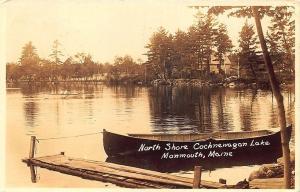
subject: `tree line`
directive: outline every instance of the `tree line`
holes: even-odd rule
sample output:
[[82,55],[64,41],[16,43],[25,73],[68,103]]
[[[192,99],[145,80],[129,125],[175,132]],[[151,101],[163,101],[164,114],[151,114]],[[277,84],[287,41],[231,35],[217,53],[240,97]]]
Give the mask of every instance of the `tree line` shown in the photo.
[[[12,82],[21,80],[30,81],[87,80],[99,77],[106,80],[113,81],[129,81],[133,82],[150,81],[157,79],[167,80],[180,78],[187,79],[199,79],[203,80],[222,79],[229,76],[234,75],[247,79],[257,79],[261,74],[261,70],[265,72],[262,59],[262,55],[258,51],[258,39],[253,26],[246,20],[239,34],[238,47],[234,47],[225,24],[219,22],[213,8],[208,11],[198,11],[195,17],[195,21],[193,25],[189,27],[187,31],[178,30],[173,34],[169,33],[165,28],[161,27],[152,34],[146,46],[147,51],[145,54],[148,58],[144,63],[140,59],[135,60],[129,55],[116,57],[113,63],[103,63],[94,61],[91,55],[87,53],[78,53],[64,60],[60,42],[55,40],[48,58],[42,58],[38,55],[36,47],[30,42],[24,45],[21,55],[18,62],[8,63],[6,68],[7,80]],[[270,18],[270,25],[266,34],[266,40],[276,73],[281,77],[294,77],[295,59],[294,60],[295,38],[295,30],[294,11],[293,7],[282,6],[278,7],[266,7],[265,12]],[[233,13],[230,15],[239,17],[246,13],[241,12],[239,13]],[[230,63],[229,69],[225,62],[226,58]]]
[[[259,51],[259,41],[253,25],[249,24],[248,17],[239,33],[238,47],[234,47],[230,38],[225,24],[218,22],[216,14],[214,14],[214,8],[211,8],[205,15],[200,11],[195,15],[196,21],[186,32],[179,30],[174,34],[170,34],[167,30],[162,27],[150,37],[150,41],[146,47],[148,49],[147,56],[147,63],[153,75],[157,78],[166,80],[177,78],[193,78],[209,80],[216,76],[222,78],[232,75],[237,75],[242,78],[255,80],[263,74],[267,76],[261,51]],[[285,6],[283,7],[264,7],[264,12],[271,18],[267,33],[266,39],[274,65],[275,71],[281,78],[288,77],[293,79],[294,75],[295,61],[294,46],[295,48],[295,33],[294,8]],[[230,71],[226,71],[225,58],[229,59],[231,64]],[[237,12],[230,15],[231,16],[241,17],[247,13]],[[226,11],[224,9],[222,14]],[[211,70],[214,68],[218,70]]]
[[66,60],[62,61],[63,54],[60,48],[60,44],[58,40],[55,40],[50,55],[49,53],[49,58],[43,58],[39,57],[36,47],[30,41],[22,48],[22,52],[19,61],[15,63],[7,63],[6,72],[6,77],[9,82],[24,81],[62,81],[75,80],[82,81],[99,79],[112,81],[133,80],[137,81],[141,79],[144,71],[140,60],[135,61],[132,57],[128,55],[115,57],[114,63],[103,63],[95,62],[90,54],[81,52],[67,58]]

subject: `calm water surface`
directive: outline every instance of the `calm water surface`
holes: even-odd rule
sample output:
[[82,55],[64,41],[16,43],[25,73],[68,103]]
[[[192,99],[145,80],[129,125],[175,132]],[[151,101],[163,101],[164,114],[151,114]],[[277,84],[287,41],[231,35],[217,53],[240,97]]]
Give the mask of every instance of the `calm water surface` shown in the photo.
[[[20,161],[28,156],[30,135],[35,135],[41,139],[57,137],[73,136],[83,134],[99,132],[105,129],[118,133],[180,133],[226,131],[246,131],[264,129],[270,129],[278,127],[276,102],[270,91],[248,89],[244,90],[217,88],[211,89],[162,87],[154,88],[123,86],[89,85],[79,84],[66,84],[68,85],[38,87],[19,86],[20,89],[7,89],[6,102],[7,106],[6,165],[6,181],[7,187],[116,187],[112,184],[85,180],[38,168],[38,182],[34,184],[30,182],[30,172],[28,167]],[[38,143],[36,156],[57,154],[63,150],[68,156],[104,161],[108,158],[104,152],[101,133],[84,137],[50,140],[43,140]],[[233,184],[248,177],[251,172],[259,167],[258,165],[239,166],[218,168],[204,171],[202,178],[216,182],[220,178],[226,178],[228,184]],[[283,93],[288,123],[294,124],[294,109],[295,97],[293,89],[285,89]],[[179,170],[171,174],[177,174],[193,178],[193,170]],[[292,136],[290,148],[294,148],[294,136]],[[67,92],[73,94],[67,96],[59,94]]]

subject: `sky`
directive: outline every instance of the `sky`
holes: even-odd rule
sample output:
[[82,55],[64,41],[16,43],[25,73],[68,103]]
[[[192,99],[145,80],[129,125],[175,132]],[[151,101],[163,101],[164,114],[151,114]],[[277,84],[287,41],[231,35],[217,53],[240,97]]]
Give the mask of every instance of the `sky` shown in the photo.
[[[88,0],[84,1],[74,0],[11,0],[4,4],[6,9],[5,40],[6,62],[13,62],[18,61],[22,48],[27,42],[31,41],[36,48],[40,57],[45,58],[49,58],[53,41],[57,39],[61,44],[61,49],[64,55],[64,59],[79,52],[90,53],[95,61],[104,62],[112,62],[116,56],[130,55],[135,59],[139,58],[145,61],[146,46],[152,34],[161,26],[167,29],[170,33],[174,33],[179,29],[185,31],[195,22],[194,16],[197,10],[187,7],[192,4],[181,1],[165,1],[161,2],[157,1],[114,0],[110,1],[98,0]],[[238,46],[238,35],[246,19],[223,16],[218,19],[227,26],[230,36],[233,41],[234,45]],[[265,31],[269,21],[263,21]],[[249,19],[249,23],[254,24],[253,19]]]

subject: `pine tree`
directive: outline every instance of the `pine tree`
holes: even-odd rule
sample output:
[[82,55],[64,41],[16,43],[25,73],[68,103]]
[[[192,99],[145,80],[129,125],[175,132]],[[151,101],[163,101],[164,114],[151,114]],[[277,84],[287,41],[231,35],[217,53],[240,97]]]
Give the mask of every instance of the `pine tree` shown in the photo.
[[39,58],[35,47],[33,46],[31,41],[26,44],[25,45],[22,49],[21,57],[20,57],[19,61],[22,66],[37,65],[38,65],[38,60]]
[[[191,66],[190,67],[191,62],[190,57],[189,58],[190,54],[189,38],[188,34],[180,30],[178,30],[175,34],[173,40],[174,54],[173,59],[173,63],[175,64],[177,71],[177,79],[178,77],[182,78],[183,72],[186,72]],[[187,76],[187,74],[184,75]]]
[[58,40],[53,41],[52,52],[50,55],[51,60],[52,58],[51,65],[51,79],[54,80],[58,79],[58,76],[61,76],[61,73],[59,71],[59,65],[63,63],[61,60],[61,58],[63,55],[59,48],[61,44],[60,44]]
[[226,53],[230,52],[233,47],[233,45],[231,39],[229,38],[227,29],[225,25],[224,24],[220,24],[218,28],[217,34],[216,37],[216,44],[217,50],[216,55],[219,61],[218,68],[220,75],[222,72],[221,66],[224,64],[224,57]]
[[23,75],[24,75],[26,79],[30,79],[30,80],[38,73],[39,63],[39,56],[38,56],[36,48],[33,46],[31,41],[26,44],[25,45],[22,49],[21,57],[20,57],[19,61],[21,65],[21,70],[23,71]]
[[62,52],[59,48],[61,44],[60,43],[58,40],[56,40],[53,42],[52,53],[50,54],[50,58],[51,57],[53,62],[57,65],[62,64],[61,58],[59,58],[63,56]]
[[217,24],[218,24],[215,18],[212,14],[204,15],[203,13],[199,12],[198,12],[196,16],[197,22],[196,26],[197,32],[197,40],[195,41],[197,49],[198,67],[199,67],[201,71],[205,71],[205,74],[208,75],[210,74],[210,66],[211,56],[213,52],[213,48],[215,43],[215,39],[217,34]]
[[281,64],[280,68],[285,72],[294,74],[294,66],[295,62],[294,58],[295,36],[295,22],[293,18],[293,11],[291,7],[283,6],[279,6],[271,9],[269,14],[271,17],[271,26],[269,26],[270,33],[268,42],[271,46],[273,48],[271,52],[271,56],[275,56],[276,63]]
[[145,47],[149,49],[146,54],[148,57],[148,61],[153,69],[155,74],[160,78],[166,80],[170,77],[172,68],[171,59],[173,54],[172,35],[167,32],[164,28],[160,27],[157,32],[156,32],[152,35],[150,39],[150,43]]
[[249,70],[251,71],[252,77],[256,79],[256,76],[255,67],[251,61],[249,61],[249,58],[255,56],[255,52],[257,48],[257,37],[253,28],[253,25],[250,25],[247,20],[246,21],[240,33],[239,45],[240,49],[240,58],[241,68],[245,71],[245,75],[248,76],[249,74]]

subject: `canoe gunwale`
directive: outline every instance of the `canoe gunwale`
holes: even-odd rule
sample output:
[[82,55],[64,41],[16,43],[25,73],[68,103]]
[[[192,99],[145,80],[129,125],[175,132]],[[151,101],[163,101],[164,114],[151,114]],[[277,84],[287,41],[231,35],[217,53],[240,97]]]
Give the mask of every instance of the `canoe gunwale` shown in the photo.
[[[185,141],[186,140],[173,140],[171,141],[167,139],[160,139],[150,138],[138,137],[130,134],[126,135],[121,135],[123,136],[131,138],[139,139],[143,140],[154,141],[165,141],[176,142],[180,142],[187,143],[192,141],[193,142],[203,141],[212,140],[218,141],[235,140],[252,139],[252,138],[254,139],[266,136],[271,136],[276,134],[281,131],[280,130],[275,132],[273,131],[265,130],[261,130],[264,131],[268,131],[268,133],[264,135],[253,136],[244,138],[240,137],[234,138],[221,138],[209,137],[201,139],[193,139]],[[158,134],[156,135],[154,134],[152,135],[157,136],[158,136],[163,134]],[[240,133],[238,132],[229,132],[232,133]],[[246,133],[250,133],[252,131],[250,131]],[[183,134],[177,134],[180,135],[185,135]],[[122,134],[117,134],[120,135]],[[151,135],[150,133],[149,136]],[[190,134],[185,134],[188,135]],[[113,134],[115,134],[114,132]],[[172,135],[171,133],[170,135]]]

